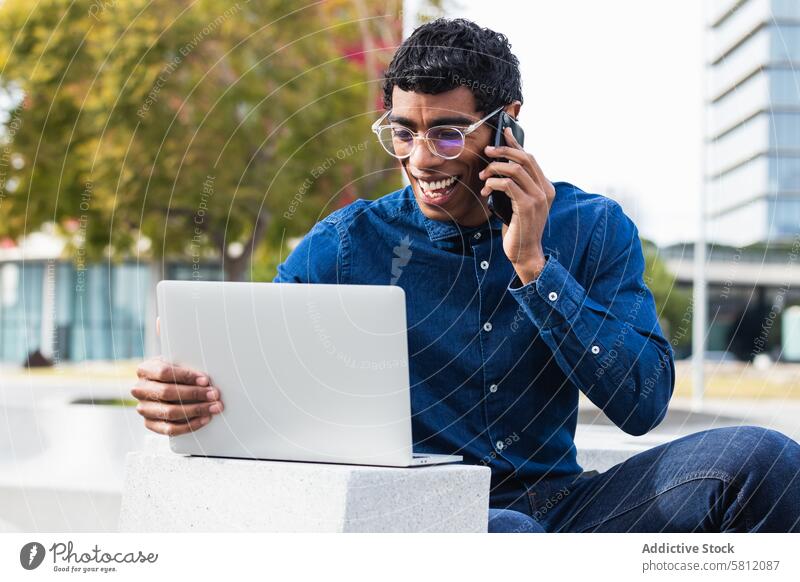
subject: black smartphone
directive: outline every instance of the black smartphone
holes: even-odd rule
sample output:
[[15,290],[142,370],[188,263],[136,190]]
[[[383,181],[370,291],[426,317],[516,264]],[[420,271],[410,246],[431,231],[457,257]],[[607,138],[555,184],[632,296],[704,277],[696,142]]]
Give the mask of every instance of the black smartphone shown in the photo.
[[[500,114],[492,146],[496,147],[508,145],[507,144],[503,134],[505,128],[510,127],[513,135],[520,145],[524,147],[524,131],[514,118],[503,110]],[[510,225],[511,219],[513,213],[511,201],[504,191],[494,191],[489,195],[488,202],[489,210],[501,220],[505,225]],[[501,161],[508,161],[504,159],[497,158]]]

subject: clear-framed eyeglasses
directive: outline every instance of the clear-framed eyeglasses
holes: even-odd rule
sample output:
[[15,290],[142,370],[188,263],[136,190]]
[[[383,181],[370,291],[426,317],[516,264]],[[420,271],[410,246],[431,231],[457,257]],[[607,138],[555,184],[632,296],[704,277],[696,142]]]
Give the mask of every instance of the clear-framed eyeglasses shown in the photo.
[[484,123],[503,109],[502,105],[481,119],[466,127],[447,125],[435,126],[430,128],[421,135],[404,126],[395,123],[383,124],[391,113],[390,109],[372,124],[372,130],[377,136],[384,149],[392,156],[398,159],[407,159],[413,152],[418,138],[425,141],[429,149],[433,154],[445,159],[455,159],[463,152],[466,142],[466,137],[477,129]]

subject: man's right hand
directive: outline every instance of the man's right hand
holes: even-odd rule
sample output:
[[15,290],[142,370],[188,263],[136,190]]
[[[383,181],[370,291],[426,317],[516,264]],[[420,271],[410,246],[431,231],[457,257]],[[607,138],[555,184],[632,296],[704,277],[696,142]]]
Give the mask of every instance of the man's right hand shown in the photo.
[[208,376],[190,369],[173,365],[159,358],[154,358],[143,362],[137,369],[138,382],[130,392],[138,401],[137,412],[144,417],[145,427],[154,432],[170,436],[175,436],[191,432],[205,426],[213,416],[223,410],[219,390],[211,386]]

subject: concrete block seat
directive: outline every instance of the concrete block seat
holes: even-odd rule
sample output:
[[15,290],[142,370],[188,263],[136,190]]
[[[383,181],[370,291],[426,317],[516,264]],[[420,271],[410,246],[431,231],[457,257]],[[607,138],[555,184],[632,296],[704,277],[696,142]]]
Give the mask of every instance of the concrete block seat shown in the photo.
[[132,532],[483,532],[487,531],[490,476],[488,467],[459,464],[404,468],[197,457],[185,456],[162,450],[128,453],[120,517],[120,531]]
[[[405,468],[195,457],[176,454],[168,449],[167,439],[153,437],[144,451],[127,455],[119,524],[122,532],[228,532],[245,531],[300,532],[485,532],[487,528],[490,476],[489,467],[458,464]],[[678,437],[664,434],[630,437],[608,427],[582,426],[577,435],[578,461],[586,470],[604,471],[637,453]]]

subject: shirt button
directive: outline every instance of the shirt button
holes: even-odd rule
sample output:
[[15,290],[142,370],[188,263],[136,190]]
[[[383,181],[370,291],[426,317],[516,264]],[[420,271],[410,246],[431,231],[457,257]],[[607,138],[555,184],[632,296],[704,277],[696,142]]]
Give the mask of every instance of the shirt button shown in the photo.
[[555,291],[551,291],[548,295],[549,300],[551,301],[555,301],[558,299],[558,295]]
[[480,239],[482,235],[482,233],[481,232],[477,232],[473,235],[474,237],[474,239]]
[[599,346],[595,345],[594,344],[591,348],[591,352],[596,355],[599,354],[600,350]]
[[493,385],[490,385],[489,390],[492,394],[493,393],[497,392],[498,388],[499,387],[495,384],[491,384]]
[[483,329],[488,332],[492,330],[492,325],[490,322],[486,322],[483,326]]
[[497,440],[496,445],[497,450],[501,450],[504,448],[504,444],[503,441],[498,441]]
[[485,260],[483,260],[482,262],[481,260],[480,266],[483,270],[487,270],[489,266],[489,262]]

